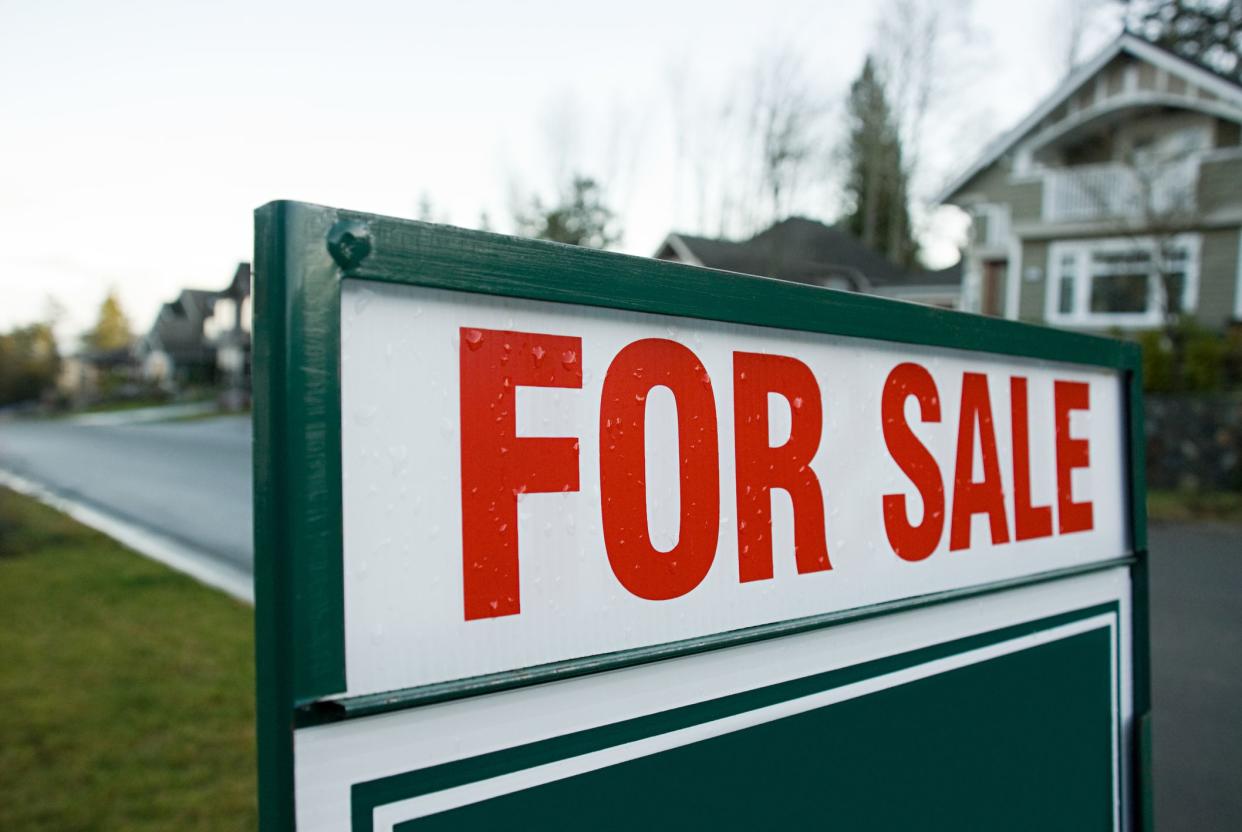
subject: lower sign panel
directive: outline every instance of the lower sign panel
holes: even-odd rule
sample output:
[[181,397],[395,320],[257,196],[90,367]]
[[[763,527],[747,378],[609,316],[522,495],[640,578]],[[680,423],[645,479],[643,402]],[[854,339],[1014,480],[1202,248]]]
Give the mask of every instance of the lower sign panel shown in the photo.
[[[299,829],[405,830],[483,828],[809,828],[899,828],[1122,829],[1125,729],[1130,719],[1128,574],[1117,570],[956,603],[589,677],[297,731]],[[385,736],[382,752],[372,738]]]

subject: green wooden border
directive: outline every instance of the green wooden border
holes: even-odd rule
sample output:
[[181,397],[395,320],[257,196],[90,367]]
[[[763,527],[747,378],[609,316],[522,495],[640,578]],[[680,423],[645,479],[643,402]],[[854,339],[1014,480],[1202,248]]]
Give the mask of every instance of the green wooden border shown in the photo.
[[345,689],[342,577],[341,573],[339,275],[325,247],[324,238],[334,219],[332,210],[293,203],[272,203],[258,210],[255,217],[254,370],[255,627],[260,828],[267,830],[294,829],[293,734],[292,714],[297,703]]
[[[1112,615],[1112,649],[1116,654],[1120,647],[1118,603],[1112,602],[1075,610],[853,665],[606,725],[470,758],[354,784],[351,788],[351,832],[374,832],[373,813],[379,806],[585,754],[785,702],[1057,627],[1103,614]],[[1119,678],[1112,678],[1116,708],[1120,708]]]
[[[1095,366],[1117,370],[1127,387],[1130,457],[1135,715],[1146,722],[1150,709],[1145,499],[1140,352],[1136,344],[866,296],[640,258],[279,200],[256,211],[254,346],[256,644],[261,821],[263,829],[293,829],[292,731],[297,710],[345,690],[340,467],[340,292],[342,279],[357,279],[670,315]],[[1137,740],[1133,771],[1139,784],[1149,784],[1149,745]],[[347,224],[351,245],[330,255],[327,238],[339,223]],[[439,689],[440,698],[479,692],[472,679]],[[1135,816],[1149,825],[1151,811],[1143,812],[1135,795]],[[617,667],[631,660],[626,654],[610,654]],[[528,672],[524,683],[541,681]]]

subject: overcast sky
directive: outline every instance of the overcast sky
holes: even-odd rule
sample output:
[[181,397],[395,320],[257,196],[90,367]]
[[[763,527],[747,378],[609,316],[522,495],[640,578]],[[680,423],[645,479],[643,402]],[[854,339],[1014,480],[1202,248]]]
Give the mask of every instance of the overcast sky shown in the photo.
[[[507,231],[513,188],[548,190],[567,164],[616,178],[610,194],[624,225],[623,251],[649,255],[670,228],[695,230],[690,201],[676,187],[671,77],[681,73],[696,100],[719,102],[765,51],[796,50],[817,86],[839,103],[859,69],[884,4],[830,0],[559,2],[257,2],[77,2],[0,0],[0,328],[42,316],[51,295],[69,310],[62,336],[88,326],[109,285],[117,287],[138,331],[148,328],[160,304],[185,287],[222,288],[238,261],[251,258],[251,211],[270,199],[289,198],[400,216],[414,216],[425,193],[441,220],[472,226],[486,210],[496,230]],[[958,123],[928,150],[929,177],[945,177],[992,133],[1011,125],[1054,85],[1064,68],[1063,0],[1034,3],[976,0],[971,10],[973,75],[953,109]],[[927,237],[932,258],[945,259],[952,224]],[[837,206],[826,204],[816,214],[830,221]]]

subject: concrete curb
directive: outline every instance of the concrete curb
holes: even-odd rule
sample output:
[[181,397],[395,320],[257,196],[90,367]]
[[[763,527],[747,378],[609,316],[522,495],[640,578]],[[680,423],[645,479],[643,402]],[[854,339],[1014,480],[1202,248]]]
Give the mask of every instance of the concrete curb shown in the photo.
[[221,412],[217,404],[213,401],[160,406],[107,412],[82,414],[67,417],[63,420],[69,424],[90,427],[108,427],[169,421],[183,418],[204,416]]
[[65,497],[42,485],[0,468],[0,484],[39,501],[105,534],[141,554],[187,575],[236,599],[254,605],[253,577],[246,572],[226,565],[197,549],[78,501]]

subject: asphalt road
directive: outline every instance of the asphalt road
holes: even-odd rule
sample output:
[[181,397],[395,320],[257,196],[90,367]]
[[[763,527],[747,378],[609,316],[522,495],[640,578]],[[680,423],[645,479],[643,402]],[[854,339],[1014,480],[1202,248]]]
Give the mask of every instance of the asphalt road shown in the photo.
[[1210,524],[1153,525],[1148,531],[1151,554],[1151,633],[1156,829],[1166,832],[1181,830],[1242,830],[1242,527]]
[[61,494],[174,539],[250,572],[253,566],[251,440],[249,416],[237,416],[190,421],[108,425],[81,424],[66,420],[0,423],[0,467],[42,484]]
[[[1242,830],[1242,626],[1242,527],[1210,524],[1158,524],[1151,527],[1152,577],[1152,646],[1157,829],[1164,830]],[[252,570],[251,447],[249,417],[231,417],[196,421],[104,426],[56,422],[0,423],[0,465],[57,491],[174,538],[246,570]]]

